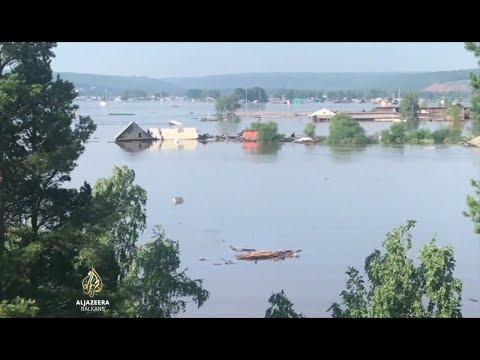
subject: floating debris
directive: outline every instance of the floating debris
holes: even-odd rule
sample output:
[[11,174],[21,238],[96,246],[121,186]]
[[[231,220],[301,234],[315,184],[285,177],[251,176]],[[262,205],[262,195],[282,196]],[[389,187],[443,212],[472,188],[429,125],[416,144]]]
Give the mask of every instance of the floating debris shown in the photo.
[[275,251],[257,250],[259,251],[248,251],[235,256],[239,260],[250,260],[248,261],[256,260],[254,261],[261,260],[283,260],[287,258],[294,258],[299,256],[293,250]]
[[236,263],[230,260],[226,261],[225,260],[225,265],[229,265],[236,264]]
[[470,301],[478,303],[479,301],[475,299],[470,298],[467,300],[471,300]]
[[238,252],[249,252],[254,251],[257,249],[247,248],[239,248],[232,245],[229,245],[229,246],[233,251]]
[[262,260],[273,260],[277,261],[279,260],[283,260],[287,258],[294,258],[299,257],[298,253],[303,251],[299,249],[294,251],[294,250],[271,251],[267,250],[258,250],[247,248],[239,248],[230,244],[229,246],[233,251],[242,253],[235,256],[237,260],[255,260],[253,261]]
[[214,263],[213,265],[217,266],[222,265],[221,263]]
[[199,259],[199,261],[206,261],[208,260],[204,258],[200,258],[202,259]]
[[183,204],[184,200],[183,201],[183,197],[174,197],[172,200],[173,205],[176,205]]

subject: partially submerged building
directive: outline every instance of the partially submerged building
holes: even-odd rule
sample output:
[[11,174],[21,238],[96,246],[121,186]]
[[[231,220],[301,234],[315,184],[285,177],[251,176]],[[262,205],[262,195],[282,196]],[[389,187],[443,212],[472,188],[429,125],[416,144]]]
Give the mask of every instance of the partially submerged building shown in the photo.
[[125,128],[123,128],[115,138],[116,141],[135,141],[152,140],[153,138],[146,132],[141,128],[134,122],[130,122]]
[[198,134],[196,128],[175,127],[173,128],[148,128],[148,132],[151,137],[158,140],[198,140]]
[[307,117],[313,118],[312,119],[314,122],[328,120],[336,114],[336,113],[328,109],[326,109],[324,108],[312,113]]
[[242,136],[245,141],[251,141],[256,142],[258,137],[258,130],[246,130],[244,131]]

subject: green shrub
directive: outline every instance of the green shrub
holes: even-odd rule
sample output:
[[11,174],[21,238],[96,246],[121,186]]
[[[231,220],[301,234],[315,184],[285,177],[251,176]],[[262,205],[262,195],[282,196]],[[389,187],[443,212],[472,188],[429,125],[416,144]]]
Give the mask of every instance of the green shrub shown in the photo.
[[267,143],[282,140],[282,135],[278,133],[278,124],[275,122],[256,122],[251,124],[251,129],[258,130],[258,137],[257,141],[263,143]]
[[381,143],[386,144],[403,144],[406,138],[407,124],[402,122],[403,123],[396,123],[392,125],[389,129],[383,130],[380,134],[380,139]]
[[304,133],[307,137],[315,138],[315,135],[316,127],[314,123],[310,122],[305,126]]
[[408,133],[406,139],[407,143],[414,144],[423,144],[432,143],[431,139],[432,135],[432,134],[429,130],[425,129],[418,129]]
[[360,125],[357,121],[353,120],[349,115],[345,114],[337,114],[331,118],[329,130],[330,132],[327,138],[327,144],[349,144],[358,145],[365,144],[369,141],[365,135],[365,131]]

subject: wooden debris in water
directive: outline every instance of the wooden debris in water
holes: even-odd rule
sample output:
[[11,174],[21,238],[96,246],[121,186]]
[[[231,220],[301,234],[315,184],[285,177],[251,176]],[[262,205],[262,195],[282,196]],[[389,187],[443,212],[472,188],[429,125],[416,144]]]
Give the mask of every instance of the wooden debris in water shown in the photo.
[[262,260],[273,260],[277,261],[279,260],[283,260],[287,258],[295,258],[299,256],[293,250],[275,251],[257,250],[255,251],[245,251],[235,257],[239,260],[247,260],[251,261]]

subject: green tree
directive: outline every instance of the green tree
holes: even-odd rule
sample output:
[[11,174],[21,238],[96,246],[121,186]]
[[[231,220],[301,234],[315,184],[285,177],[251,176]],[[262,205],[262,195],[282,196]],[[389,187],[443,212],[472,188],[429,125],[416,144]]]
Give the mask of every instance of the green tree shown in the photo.
[[357,269],[350,267],[347,272],[348,278],[345,290],[341,292],[342,304],[334,303],[329,309],[334,317],[388,317],[399,318],[422,317],[461,317],[461,302],[462,282],[453,276],[455,261],[452,247],[437,246],[434,238],[424,246],[420,254],[420,266],[416,267],[413,260],[409,258],[407,252],[412,248],[412,237],[410,233],[416,222],[410,219],[406,224],[395,229],[387,235],[383,245],[386,251],[383,255],[377,249],[365,259],[365,265],[366,281]]
[[[473,131],[475,135],[480,134],[480,75],[472,72],[470,75],[470,82],[472,89],[472,95],[470,101],[469,113],[470,117],[473,121]],[[473,53],[475,57],[480,58],[480,42],[465,42],[465,48],[469,51]],[[479,62],[480,65],[480,59]]]
[[259,87],[252,87],[254,88],[249,88],[247,91],[247,97],[249,101],[254,101],[256,100],[263,103],[268,102],[268,97],[265,90],[263,88]]
[[129,89],[125,90],[122,96],[122,99],[126,100],[129,99],[139,98],[143,98],[147,97],[147,92],[143,90],[137,89]]
[[316,134],[315,136],[316,127],[314,123],[310,122],[305,126],[304,133],[307,137],[315,138]]
[[[0,142],[0,255],[4,250],[6,226],[20,227],[28,225],[33,238],[25,241],[32,241],[40,230],[56,228],[68,217],[70,205],[75,197],[75,192],[60,188],[61,184],[70,180],[69,173],[75,168],[77,159],[84,150],[84,144],[96,128],[90,117],[81,117],[75,122],[75,111],[79,107],[72,104],[76,96],[73,84],[57,78],[53,79],[50,64],[55,43],[19,43],[14,47],[15,51],[10,53],[8,66],[11,72],[0,77],[0,131],[2,135]],[[0,54],[6,45],[0,44]]]
[[282,139],[282,135],[278,131],[278,124],[275,122],[255,122],[250,125],[250,129],[254,130],[258,130],[258,136],[257,141],[261,143],[267,143],[279,141]]
[[26,318],[35,317],[39,309],[35,304],[35,301],[31,300],[27,300],[19,297],[17,297],[9,302],[5,300],[0,302],[0,318]]
[[134,184],[135,175],[134,171],[124,167],[114,167],[112,177],[100,179],[96,182],[93,192],[94,200],[96,206],[105,209],[103,219],[104,223],[102,228],[106,231],[101,235],[105,242],[109,244],[113,247],[116,261],[120,271],[119,281],[124,277],[129,269],[136,254],[136,243],[146,227],[146,206],[147,196],[146,191],[138,185]]
[[292,306],[294,305],[287,297],[282,289],[281,292],[272,294],[268,301],[271,305],[266,311],[265,318],[302,318],[304,317],[301,313],[296,313]]
[[186,95],[188,98],[193,99],[199,99],[203,97],[203,91],[200,89],[188,89]]
[[191,280],[185,273],[186,269],[178,273],[177,269],[180,267],[179,247],[178,243],[167,238],[161,227],[157,225],[153,241],[139,247],[135,260],[125,281],[125,290],[128,295],[124,312],[134,317],[171,317],[186,309],[186,299],[190,298],[199,307],[203,305],[209,296],[209,292],[202,288],[202,280]]
[[[137,307],[130,309],[121,304],[134,303],[126,278],[132,279],[132,270],[149,251],[139,251],[136,243],[145,227],[146,192],[134,183],[134,172],[125,168],[115,168],[113,178],[99,180],[93,191],[86,182],[80,189],[69,189],[64,186],[95,127],[89,118],[74,119],[76,107],[72,102],[76,95],[72,84],[57,78],[53,80],[50,65],[54,43],[19,43],[7,46],[2,43],[0,47],[0,63],[4,72],[0,75],[0,217],[0,313],[4,316],[103,316],[103,313],[79,313],[74,304],[81,294],[81,281],[93,265],[106,285],[102,294],[120,307],[109,312],[113,316],[129,316]],[[203,289],[191,286],[190,279],[171,273],[177,281],[164,284],[166,291],[172,286],[169,299],[178,304],[177,297],[192,296],[202,305],[206,295]],[[143,268],[138,274],[138,284],[143,284],[145,289],[156,279]],[[164,252],[166,266],[176,259],[178,252]],[[176,291],[184,285],[188,288],[182,292]],[[141,309],[149,309],[148,303]]]
[[405,143],[406,138],[407,126],[405,123],[393,123],[389,129],[383,130],[380,134],[380,142],[384,144],[401,144]]
[[480,181],[475,180],[471,178],[471,184],[474,189],[474,195],[467,195],[467,201],[468,211],[463,211],[463,215],[469,218],[473,221],[475,227],[474,229],[475,233],[480,234]]
[[238,102],[237,98],[231,95],[232,96],[222,96],[215,105],[216,110],[217,112],[217,116],[221,117],[226,116],[231,119],[234,115],[234,112],[241,107],[239,103]]
[[327,138],[327,144],[353,144],[358,145],[367,143],[368,139],[365,135],[365,131],[364,130],[357,121],[353,120],[349,115],[345,114],[335,114],[330,120],[329,135]]
[[241,101],[246,99],[246,94],[245,89],[239,88],[235,88],[233,94],[231,95],[237,99],[237,101]]
[[419,98],[418,94],[414,92],[410,92],[405,94],[401,100],[400,105],[400,111],[402,119],[407,121],[407,123],[411,129],[416,129],[419,124],[419,112],[420,114]]

